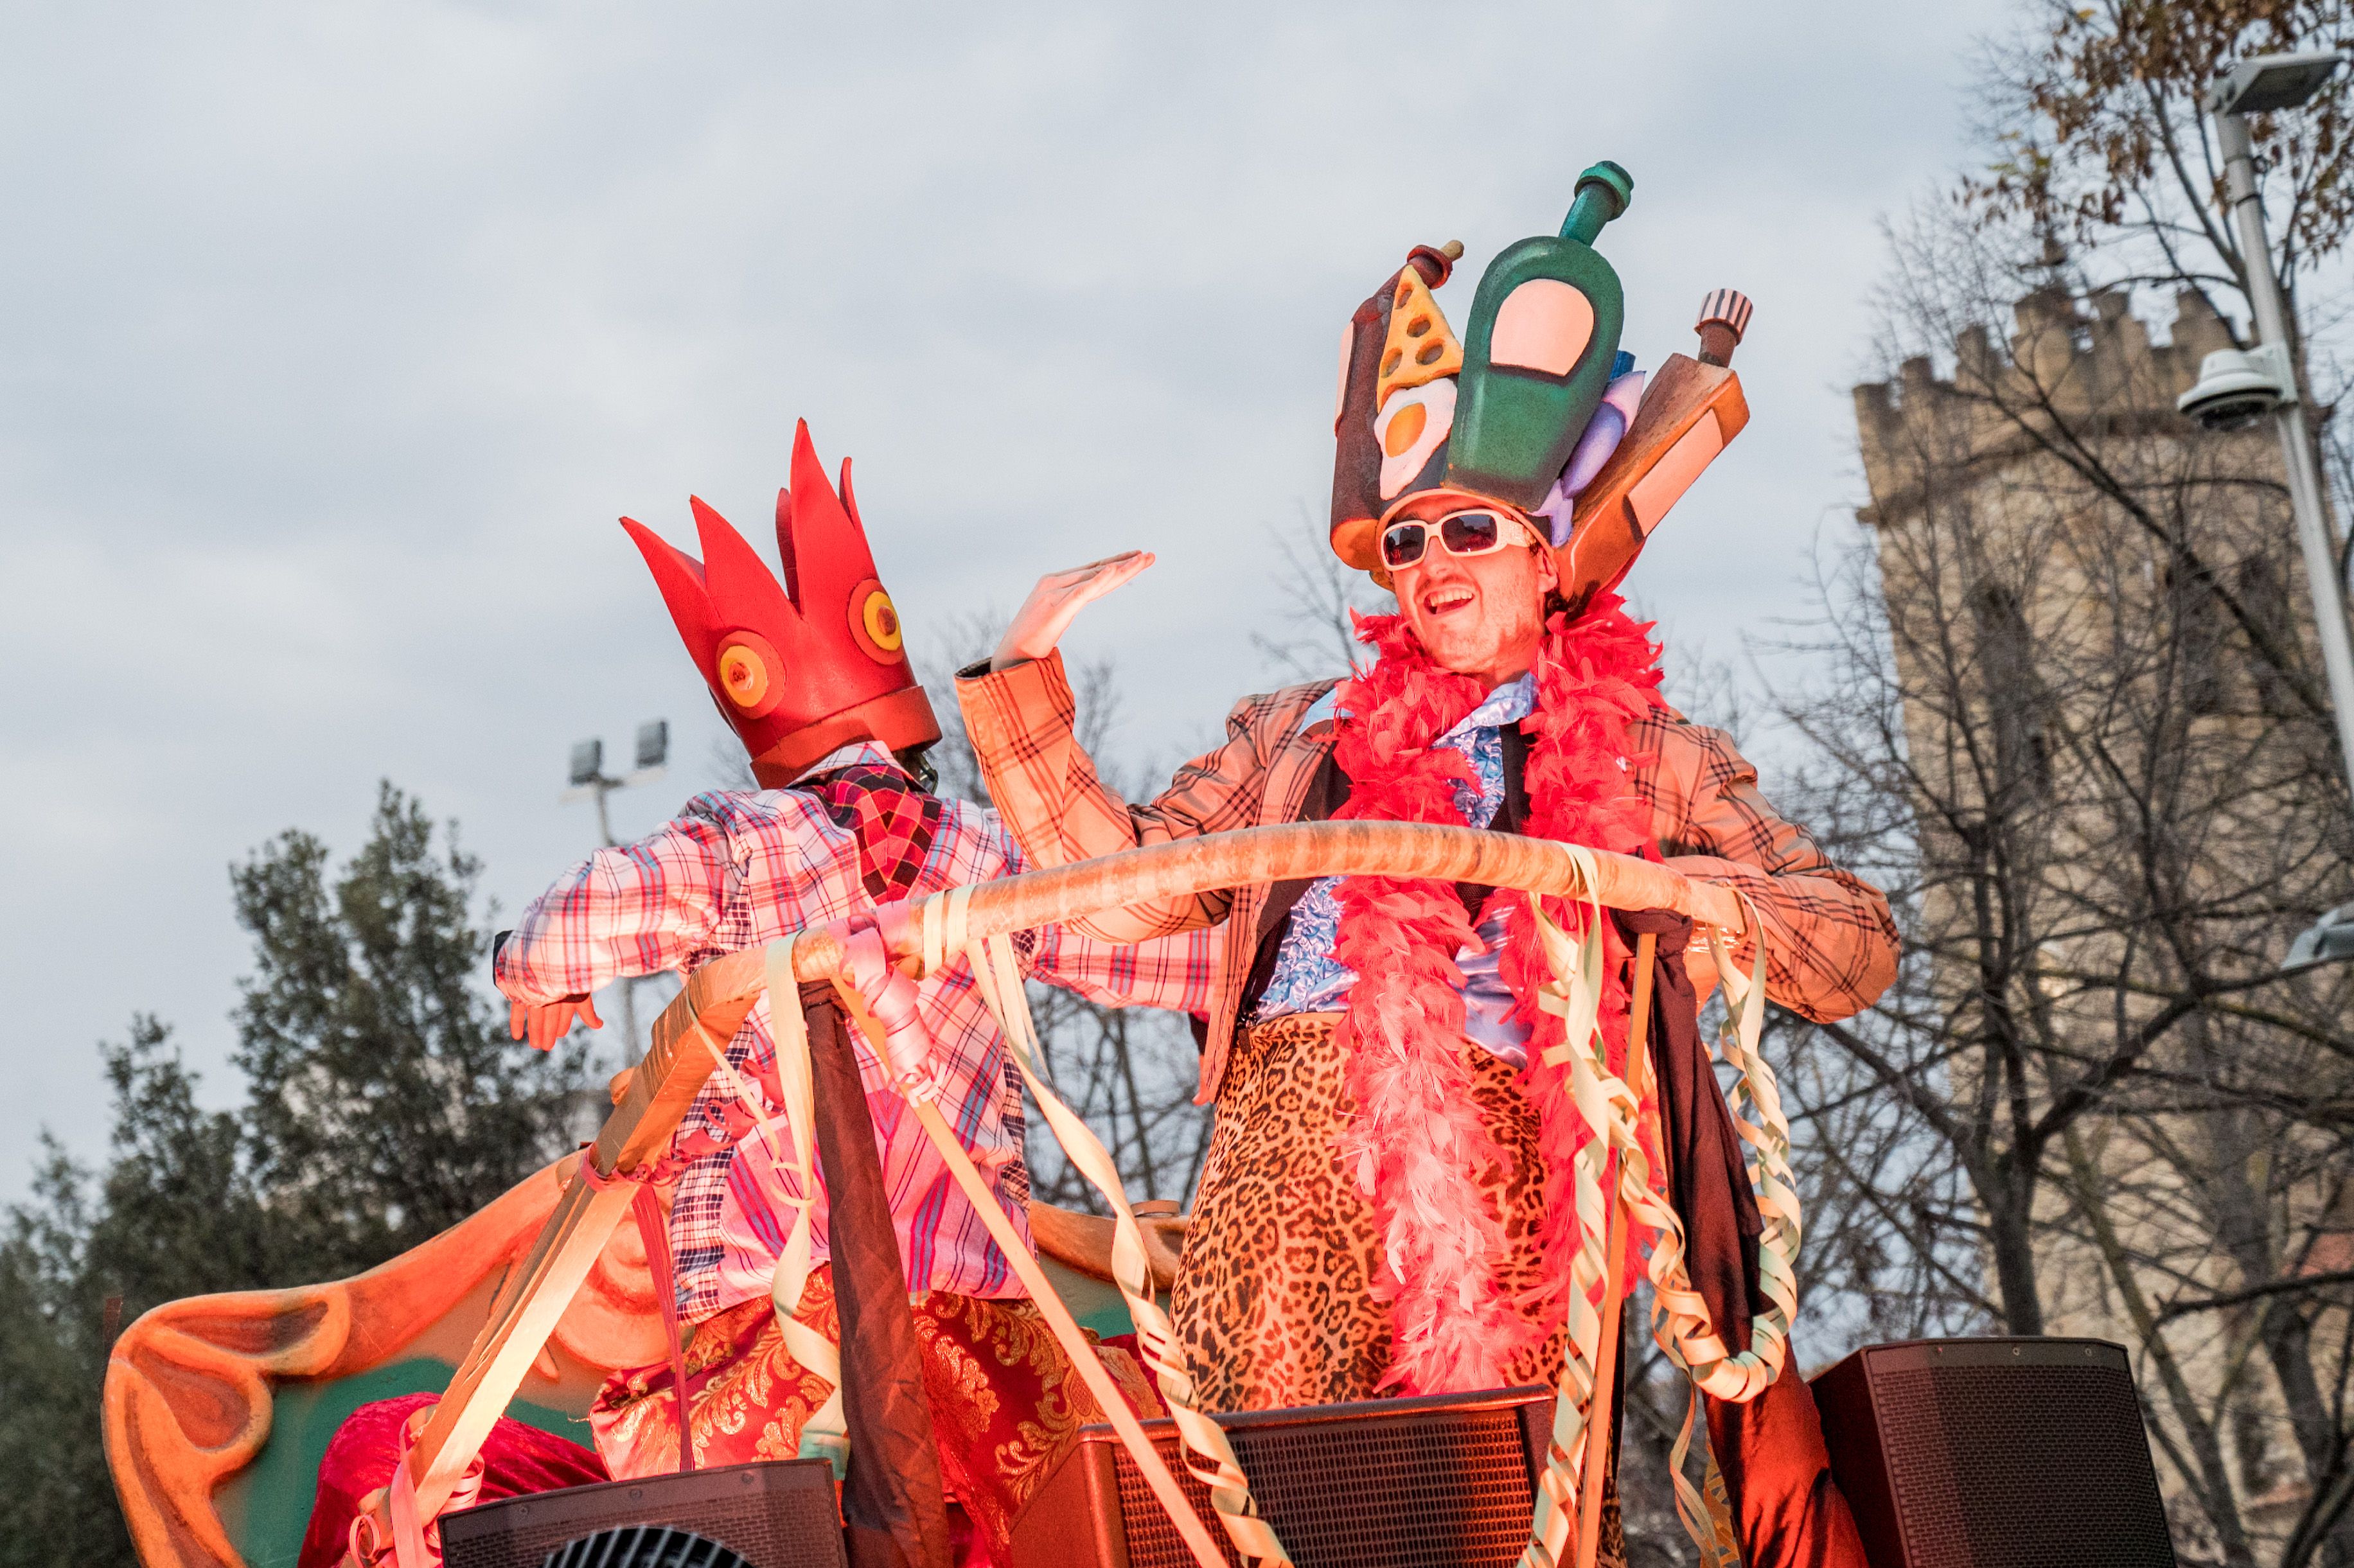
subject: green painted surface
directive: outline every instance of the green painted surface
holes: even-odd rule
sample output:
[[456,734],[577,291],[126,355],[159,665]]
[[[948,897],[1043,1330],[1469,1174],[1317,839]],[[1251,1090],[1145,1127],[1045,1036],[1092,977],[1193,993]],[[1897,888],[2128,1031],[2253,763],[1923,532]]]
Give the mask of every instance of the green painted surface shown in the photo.
[[[1628,205],[1632,182],[1617,164],[1604,163],[1585,171],[1561,236],[1526,238],[1499,254],[1480,279],[1465,335],[1458,408],[1447,447],[1447,484],[1532,508],[1540,504],[1565,465],[1608,386],[1624,324],[1623,288],[1614,269],[1587,242]],[[1562,376],[1490,363],[1491,340],[1497,314],[1513,291],[1540,279],[1569,284],[1585,296],[1593,312],[1593,333],[1568,374]]]
[[1626,170],[1614,162],[1605,160],[1588,167],[1580,175],[1572,207],[1560,229],[1560,236],[1591,247],[1604,226],[1621,215],[1631,203],[1632,179]]
[[1055,1260],[1042,1255],[1039,1259],[1044,1273],[1079,1326],[1107,1339],[1134,1332],[1134,1326],[1122,1298],[1113,1285],[1076,1273]]
[[1108,1339],[1134,1332],[1134,1325],[1124,1303],[1115,1298],[1111,1304],[1085,1316],[1074,1316],[1079,1325],[1103,1339]]
[[[394,1362],[365,1373],[328,1383],[289,1383],[275,1389],[270,1436],[255,1462],[223,1487],[218,1499],[221,1521],[250,1568],[292,1568],[308,1522],[321,1463],[330,1439],[345,1419],[363,1404],[418,1393],[438,1393],[447,1387],[455,1369],[439,1359],[421,1357]],[[590,1444],[586,1421],[572,1413],[519,1399],[509,1406],[507,1415],[579,1444]]]

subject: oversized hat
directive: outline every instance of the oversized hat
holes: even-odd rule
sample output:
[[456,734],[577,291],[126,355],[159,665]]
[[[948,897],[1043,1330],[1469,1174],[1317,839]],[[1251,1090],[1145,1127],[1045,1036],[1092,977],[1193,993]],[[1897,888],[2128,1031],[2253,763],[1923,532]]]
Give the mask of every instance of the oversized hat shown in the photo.
[[704,556],[700,563],[629,517],[620,519],[652,571],[680,634],[716,701],[751,756],[754,774],[765,788],[780,788],[836,747],[868,739],[896,752],[928,745],[940,738],[939,726],[907,658],[900,618],[877,576],[852,491],[850,461],[843,461],[839,493],[829,484],[802,420],[797,427],[789,488],[779,493],[776,524],[784,585],[731,524],[698,498],[689,498]]
[[[1524,238],[1498,254],[1480,280],[1463,339],[1455,338],[1431,291],[1445,283],[1461,247],[1421,248],[1353,314],[1342,338],[1330,544],[1342,560],[1384,580],[1376,548],[1383,527],[1402,516],[1434,516],[1467,504],[1505,504],[1549,534],[1574,607],[1622,575],[1666,506],[1747,420],[1746,406],[1723,358],[1671,356],[1649,388],[1618,345],[1625,313],[1620,280],[1592,242],[1631,201],[1631,176],[1606,161],[1584,171],[1559,235]],[[1674,449],[1684,477],[1671,495],[1651,483],[1628,546],[1626,507],[1609,514],[1611,548],[1577,547],[1580,531],[1649,474]],[[1720,290],[1718,317],[1734,317],[1723,355],[1747,323],[1748,302]],[[1701,424],[1703,434],[1677,444]]]

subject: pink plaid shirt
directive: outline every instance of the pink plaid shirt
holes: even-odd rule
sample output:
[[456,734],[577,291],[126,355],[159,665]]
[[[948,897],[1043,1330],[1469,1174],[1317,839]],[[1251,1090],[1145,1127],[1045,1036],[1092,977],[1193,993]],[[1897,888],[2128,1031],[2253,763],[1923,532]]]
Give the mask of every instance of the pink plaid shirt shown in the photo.
[[[675,819],[636,844],[595,853],[526,908],[494,964],[497,987],[512,1000],[535,1004],[588,992],[621,977],[692,969],[716,958],[874,906],[863,885],[857,840],[812,793],[792,789],[699,794]],[[766,998],[754,1006],[726,1054],[762,1102],[747,1108],[716,1074],[692,1106],[673,1144],[673,1159],[683,1162],[670,1219],[682,1315],[695,1322],[767,1291],[798,1200],[787,1132],[758,1126],[776,1113],[764,1090],[775,1055]],[[986,1298],[1023,1294],[1009,1266],[865,1045],[853,1032],[909,1284]],[[941,1107],[1025,1240],[1029,1189],[1019,1083],[967,966],[960,961],[918,986],[918,1005],[942,1079]],[[1028,974],[1101,1002],[1205,1010],[1214,961],[1206,932],[1120,947],[1050,927],[1018,941]],[[993,812],[949,800],[914,887],[917,895],[1023,872],[1026,863]],[[855,763],[896,769],[883,748],[864,743],[831,754],[807,778]],[[817,1257],[826,1257],[826,1207],[820,1176],[813,1214]]]

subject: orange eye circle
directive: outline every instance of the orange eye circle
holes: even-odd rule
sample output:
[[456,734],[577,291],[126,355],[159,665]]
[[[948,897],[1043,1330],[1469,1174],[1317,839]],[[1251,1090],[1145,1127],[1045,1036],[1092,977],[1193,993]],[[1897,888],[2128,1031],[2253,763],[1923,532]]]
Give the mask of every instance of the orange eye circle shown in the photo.
[[849,598],[849,622],[854,640],[866,655],[883,664],[896,664],[903,658],[904,630],[894,603],[878,580],[869,577],[854,588]]
[[754,652],[739,643],[725,649],[719,658],[717,667],[722,689],[730,701],[747,711],[758,707],[769,690],[769,674],[762,662]]
[[863,619],[869,636],[880,646],[890,652],[897,652],[903,645],[903,636],[898,618],[887,593],[878,590],[868,596],[863,607]]

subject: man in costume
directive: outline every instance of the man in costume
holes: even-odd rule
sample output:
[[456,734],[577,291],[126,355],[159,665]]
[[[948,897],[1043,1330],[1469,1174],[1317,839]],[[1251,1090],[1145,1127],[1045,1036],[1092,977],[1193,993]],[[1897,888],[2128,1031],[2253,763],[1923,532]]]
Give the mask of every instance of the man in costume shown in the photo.
[[[826,988],[806,987],[822,1170],[803,1174],[786,1118],[768,998],[756,1004],[682,1124],[663,1170],[678,1313],[694,1330],[684,1357],[609,1380],[589,1418],[600,1459],[617,1480],[679,1469],[678,1379],[684,1376],[692,1458],[698,1467],[837,1451],[803,1438],[836,1385],[797,1358],[785,1315],[843,1350],[850,1466],[882,1490],[877,1534],[926,1541],[942,1568],[952,1520],[940,1488],[970,1517],[957,1553],[965,1563],[1004,1562],[1012,1517],[1097,1409],[858,1030],[845,1029]],[[807,928],[872,929],[875,906],[1020,872],[1023,856],[989,811],[931,794],[922,753],[941,733],[905,654],[900,620],[875,573],[844,462],[838,493],[829,482],[802,425],[776,520],[785,587],[726,521],[696,499],[701,562],[625,518],[697,668],[749,754],[758,790],[707,792],[644,840],[592,854],[533,902],[498,948],[494,980],[513,1002],[514,1034],[546,1049],[580,1021],[598,1024],[589,993],[618,979],[699,966]],[[1026,1242],[1029,1192],[1018,1082],[969,969],[960,962],[932,973],[914,991],[943,1111]],[[1197,938],[1132,948],[1048,931],[1021,949],[1027,973],[1113,1005],[1205,1006],[1209,947]],[[808,1211],[811,1269],[792,1302],[772,1298],[800,1213]],[[1107,1361],[1135,1405],[1157,1414],[1159,1397],[1133,1358],[1109,1346]],[[923,1485],[933,1460],[905,1442],[911,1422],[937,1439],[938,1480]],[[878,934],[859,982],[878,991],[885,980]],[[845,1257],[864,1283],[854,1307]],[[859,1511],[846,1503],[857,1554]]]
[[[1075,703],[1055,646],[1078,609],[1150,564],[1135,553],[1043,578],[988,664],[960,675],[959,700],[993,800],[1034,864],[1052,865],[1222,830],[1331,818],[1462,823],[1639,854],[1736,890],[1767,940],[1769,996],[1807,1018],[1835,1020],[1864,1008],[1894,977],[1896,936],[1885,900],[1773,812],[1729,737],[1685,720],[1659,697],[1658,647],[1610,589],[1677,488],[1635,509],[1632,538],[1578,539],[1579,499],[1639,409],[1643,382],[1618,351],[1619,283],[1591,242],[1631,194],[1623,170],[1588,170],[1563,232],[1511,246],[1488,269],[1458,341],[1432,298],[1460,250],[1421,248],[1353,316],[1343,343],[1331,535],[1334,551],[1396,593],[1398,612],[1360,620],[1373,662],[1352,676],[1246,698],[1231,713],[1225,744],[1179,769],[1169,789],[1130,804],[1106,785],[1074,735]],[[1546,1054],[1564,1024],[1534,1005],[1546,969],[1526,900],[1477,886],[1331,877],[1133,906],[1077,927],[1103,939],[1139,940],[1222,926],[1198,1097],[1218,1107],[1172,1306],[1204,1408],[1244,1410],[1552,1382],[1563,1357],[1567,1265],[1583,1240],[1568,1192],[1571,1155],[1585,1136]],[[1711,1406],[1711,1429],[1750,1563],[1861,1561],[1795,1372],[1750,1406]],[[1609,928],[1603,1031],[1616,1069],[1627,1051],[1628,945]]]

